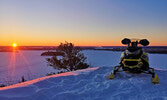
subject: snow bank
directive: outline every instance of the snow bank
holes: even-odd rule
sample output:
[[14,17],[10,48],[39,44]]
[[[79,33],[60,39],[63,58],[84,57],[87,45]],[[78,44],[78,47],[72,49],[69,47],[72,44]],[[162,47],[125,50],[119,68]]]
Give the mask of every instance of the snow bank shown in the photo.
[[0,100],[141,100],[145,99],[152,100],[166,100],[167,98],[167,80],[166,82],[167,71],[165,70],[156,70],[156,72],[159,76],[160,80],[160,84],[154,86],[151,82],[151,75],[145,74],[136,74],[118,73],[117,78],[113,79],[115,80],[110,80],[106,79],[106,76],[110,74],[110,73],[113,69],[113,67],[97,67],[95,68],[91,68],[83,70],[65,73],[51,76],[49,76],[37,79],[23,83],[17,84],[9,87],[1,88],[0,93]]
[[89,71],[98,69],[98,67],[94,67],[96,68],[89,68],[82,70],[78,70],[76,71],[63,73],[49,76],[39,78],[29,81],[17,84],[16,84],[9,86],[0,88],[0,90],[12,89],[13,88],[21,87],[33,84],[34,83],[41,82],[39,81],[45,80],[49,78],[53,78],[63,76],[77,75],[82,72],[89,72]]

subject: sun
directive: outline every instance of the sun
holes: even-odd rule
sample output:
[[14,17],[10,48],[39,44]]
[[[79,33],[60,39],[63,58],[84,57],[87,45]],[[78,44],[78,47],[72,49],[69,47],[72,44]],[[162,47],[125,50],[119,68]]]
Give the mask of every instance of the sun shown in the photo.
[[17,44],[15,43],[12,44],[13,47],[17,47]]

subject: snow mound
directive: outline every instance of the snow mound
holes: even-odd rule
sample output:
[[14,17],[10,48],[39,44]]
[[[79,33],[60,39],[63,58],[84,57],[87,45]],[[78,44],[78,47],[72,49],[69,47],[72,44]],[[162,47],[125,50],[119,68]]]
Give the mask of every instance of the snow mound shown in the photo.
[[132,100],[141,100],[145,99],[156,100],[166,100],[167,98],[167,83],[166,79],[167,71],[165,70],[156,70],[156,72],[159,76],[160,82],[161,83],[157,85],[153,85],[151,82],[151,75],[145,74],[129,74],[122,72],[123,73],[118,73],[117,77],[113,80],[109,80],[105,77],[113,70],[113,67],[97,67],[93,68],[89,68],[87,69],[64,73],[45,77],[22,83],[7,87],[1,88],[0,89],[0,100]]

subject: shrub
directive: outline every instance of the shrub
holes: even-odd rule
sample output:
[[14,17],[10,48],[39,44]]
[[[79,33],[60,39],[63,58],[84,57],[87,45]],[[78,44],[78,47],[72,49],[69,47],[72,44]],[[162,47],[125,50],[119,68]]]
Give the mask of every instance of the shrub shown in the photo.
[[5,87],[7,85],[1,84],[0,87]]
[[20,82],[25,82],[26,81],[23,75],[21,79],[22,81]]
[[75,70],[88,68],[90,66],[85,62],[86,60],[86,58],[82,52],[81,54],[81,49],[79,48],[73,47],[75,46],[71,43],[65,42],[66,43],[62,43],[58,46],[57,51],[57,52],[61,52],[65,54],[60,58],[62,59],[58,59],[58,57],[56,56],[52,56],[51,58],[47,58],[48,65],[56,69],[65,69],[67,71],[73,71]]

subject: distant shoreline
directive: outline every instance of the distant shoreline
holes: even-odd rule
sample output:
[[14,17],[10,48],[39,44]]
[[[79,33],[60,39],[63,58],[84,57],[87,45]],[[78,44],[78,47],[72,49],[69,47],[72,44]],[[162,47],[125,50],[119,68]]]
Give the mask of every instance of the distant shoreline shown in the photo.
[[[0,52],[13,52],[13,51],[17,52],[17,50],[47,50],[47,51],[52,50],[56,50],[57,48],[57,46],[20,46],[16,48],[16,50],[13,50],[13,48],[8,46],[0,46]],[[93,46],[76,46],[76,48],[81,48],[83,50],[97,50],[112,51],[123,51],[127,48],[124,46],[103,46],[99,47]],[[143,47],[143,49],[145,52],[157,54],[167,54],[167,46],[146,46],[148,47]]]

